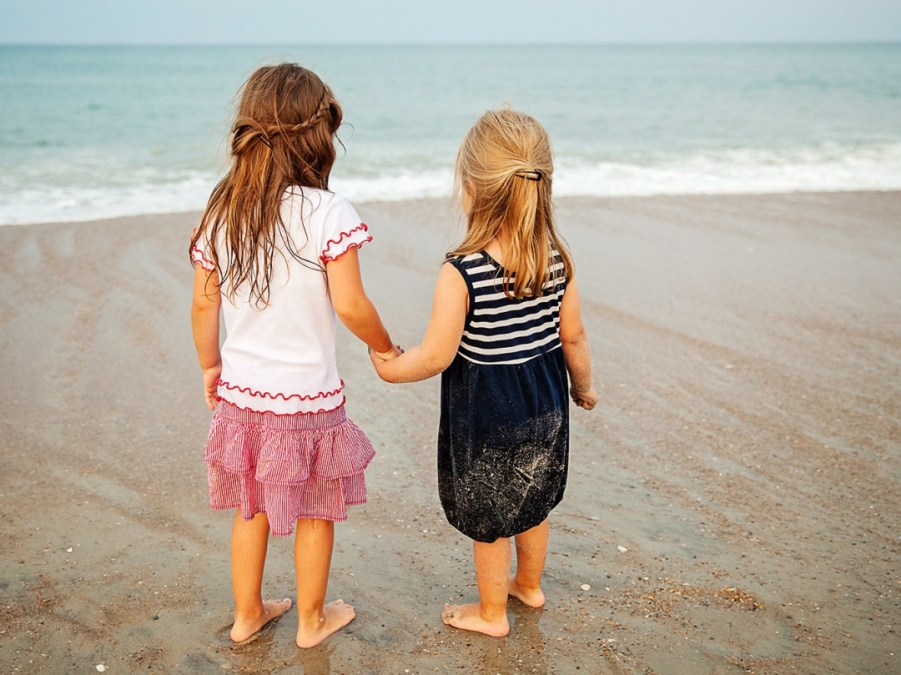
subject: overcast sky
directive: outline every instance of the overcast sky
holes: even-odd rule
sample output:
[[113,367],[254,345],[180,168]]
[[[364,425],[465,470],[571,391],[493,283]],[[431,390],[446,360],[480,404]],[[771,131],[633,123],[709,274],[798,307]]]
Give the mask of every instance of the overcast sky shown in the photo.
[[616,43],[901,41],[901,0],[535,0],[456,0],[452,2],[425,0],[197,0],[0,0],[0,43],[79,44],[204,44],[527,43]]

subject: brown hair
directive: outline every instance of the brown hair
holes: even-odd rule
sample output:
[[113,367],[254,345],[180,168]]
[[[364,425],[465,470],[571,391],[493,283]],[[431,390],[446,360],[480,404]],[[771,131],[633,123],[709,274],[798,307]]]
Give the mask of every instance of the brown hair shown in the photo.
[[[260,304],[267,305],[274,253],[286,253],[305,264],[322,269],[314,262],[301,260],[281,217],[281,204],[286,189],[294,185],[328,190],[329,177],[336,155],[334,139],[342,120],[342,110],[328,86],[313,72],[296,64],[283,64],[261,67],[253,73],[244,85],[232,131],[230,150],[233,160],[228,173],[213,190],[199,227],[192,238],[191,247],[203,236],[213,244],[209,253],[220,276],[220,287],[233,299],[238,287],[246,283],[249,297]],[[225,251],[219,252],[215,244],[218,240],[225,243]],[[286,246],[285,252],[276,245],[279,240]]]
[[[465,189],[471,199],[465,239],[449,256],[467,255],[482,251],[494,239],[502,235],[510,245],[505,254],[504,268],[513,275],[512,290],[506,280],[503,287],[508,296],[517,298],[542,295],[544,283],[551,279],[570,278],[575,270],[564,240],[556,231],[553,218],[551,197],[553,162],[550,140],[543,126],[529,115],[509,109],[485,112],[468,132],[458,152],[455,170],[455,193],[459,198]],[[560,274],[549,274],[552,250],[558,251],[564,266]]]

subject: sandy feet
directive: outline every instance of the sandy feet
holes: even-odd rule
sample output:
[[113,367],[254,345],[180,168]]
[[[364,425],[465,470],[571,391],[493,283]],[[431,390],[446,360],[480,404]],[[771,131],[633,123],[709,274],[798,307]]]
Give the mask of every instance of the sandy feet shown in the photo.
[[327,637],[348,624],[355,618],[355,611],[353,607],[339,600],[323,605],[323,612],[316,623],[299,626],[296,641],[297,645],[302,648],[308,648],[317,645]]
[[441,620],[446,624],[460,629],[478,632],[494,637],[503,637],[509,633],[509,623],[505,613],[498,620],[490,621],[481,616],[481,603],[474,604],[454,605],[446,605]]
[[[442,621],[446,624],[460,629],[478,632],[495,637],[502,637],[508,635],[510,628],[506,613],[494,620],[487,619],[483,614],[481,603],[457,605],[446,605],[442,614]],[[521,586],[511,576],[508,587],[508,594],[516,598],[529,607],[538,608],[543,607],[546,601],[545,596],[541,588],[528,589]]]
[[263,612],[262,616],[246,619],[236,619],[230,631],[230,637],[236,643],[247,643],[257,638],[262,628],[279,618],[292,607],[292,601],[287,598],[281,601],[275,600],[268,600],[263,602]]
[[533,589],[527,589],[522,587],[516,582],[515,577],[511,577],[509,581],[508,590],[508,594],[516,598],[529,607],[539,608],[544,606],[546,599],[544,594],[540,587]]

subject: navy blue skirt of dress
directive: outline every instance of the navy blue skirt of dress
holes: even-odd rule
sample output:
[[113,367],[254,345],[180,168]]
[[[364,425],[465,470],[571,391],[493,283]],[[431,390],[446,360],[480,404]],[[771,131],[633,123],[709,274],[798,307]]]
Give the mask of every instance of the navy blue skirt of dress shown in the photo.
[[485,253],[451,259],[466,281],[470,292],[470,309],[458,355],[442,375],[438,457],[439,496],[449,523],[475,541],[490,543],[501,537],[511,537],[541,524],[563,497],[567,479],[569,426],[568,411],[568,379],[563,351],[559,339],[559,307],[566,281],[554,284],[545,296],[522,300],[506,297],[500,285],[505,271]]

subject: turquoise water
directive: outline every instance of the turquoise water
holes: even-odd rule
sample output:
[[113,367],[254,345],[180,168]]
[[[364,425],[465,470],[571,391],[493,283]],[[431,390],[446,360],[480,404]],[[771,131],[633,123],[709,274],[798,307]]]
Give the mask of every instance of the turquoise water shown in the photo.
[[557,159],[555,190],[558,195],[632,195],[779,192],[800,190],[901,189],[901,44],[808,46],[338,47],[0,47],[0,224],[87,219],[130,214],[201,209],[225,164],[224,144],[236,90],[254,67],[284,59],[314,68],[329,82],[344,106],[347,125],[339,134],[347,147],[334,172],[332,188],[357,201],[448,195],[455,150],[466,129],[484,109],[508,102],[537,116],[551,132]]

